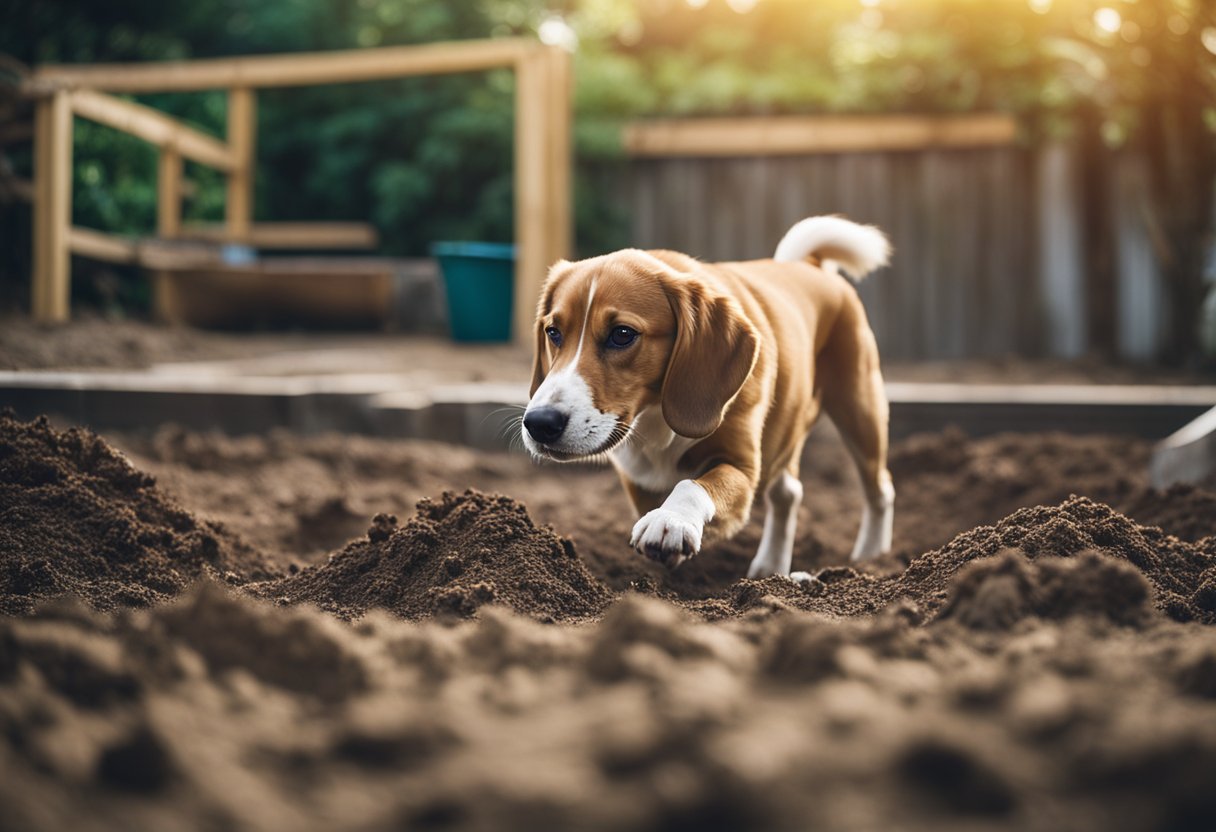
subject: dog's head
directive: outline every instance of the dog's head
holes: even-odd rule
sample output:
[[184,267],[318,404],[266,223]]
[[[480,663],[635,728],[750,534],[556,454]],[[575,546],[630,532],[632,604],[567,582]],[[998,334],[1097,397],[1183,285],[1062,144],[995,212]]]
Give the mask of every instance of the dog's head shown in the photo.
[[541,295],[537,315],[531,398],[523,419],[523,440],[534,455],[565,461],[604,453],[623,441],[636,417],[647,407],[658,404],[668,425],[678,435],[701,439],[717,430],[726,408],[750,374],[758,352],[758,335],[733,298],[711,292],[690,258],[676,261],[691,267],[685,272],[649,253],[631,249],[575,263],[561,261],[552,268]]

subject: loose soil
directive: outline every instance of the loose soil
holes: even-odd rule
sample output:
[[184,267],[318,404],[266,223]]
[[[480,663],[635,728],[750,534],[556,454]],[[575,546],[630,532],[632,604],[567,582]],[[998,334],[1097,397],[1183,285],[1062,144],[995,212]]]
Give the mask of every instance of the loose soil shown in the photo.
[[1110,437],[1007,436],[975,441],[950,431],[896,443],[891,457],[898,495],[897,552],[859,569],[844,564],[856,520],[855,484],[841,448],[826,434],[809,447],[795,566],[818,574],[812,584],[741,580],[758,530],[707,551],[672,574],[627,551],[629,513],[610,473],[590,468],[533,468],[527,460],[424,443],[280,434],[236,439],[166,430],[152,437],[118,437],[126,455],[91,433],[1,418],[0,438],[0,827],[23,829],[299,828],[606,829],[1207,829],[1216,811],[1216,512],[1216,496],[1200,487],[1155,493],[1143,483],[1146,443]]
[[259,553],[215,523],[200,520],[157,489],[154,478],[134,468],[122,455],[93,433],[79,429],[57,432],[44,419],[26,424],[0,413],[0,614],[27,614],[39,599],[68,594],[81,598],[99,610],[147,606],[178,594],[203,573],[238,583],[275,574]]
[[414,517],[401,529],[394,515],[377,515],[364,540],[356,540],[321,564],[256,588],[254,593],[286,604],[308,602],[349,621],[374,608],[385,609],[405,619],[447,614],[468,617],[487,604],[501,603],[518,612],[549,621],[587,618],[603,612],[612,593],[586,571],[571,542],[534,525],[524,506],[510,498],[469,491],[460,496],[447,491],[438,502],[420,501]]

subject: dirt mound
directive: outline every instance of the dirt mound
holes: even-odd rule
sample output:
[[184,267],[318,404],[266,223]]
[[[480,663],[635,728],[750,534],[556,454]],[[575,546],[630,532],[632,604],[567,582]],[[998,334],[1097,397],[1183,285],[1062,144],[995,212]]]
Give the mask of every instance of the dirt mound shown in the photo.
[[118,452],[93,433],[77,428],[57,432],[44,418],[25,424],[6,414],[0,416],[0,613],[26,614],[38,600],[67,593],[80,597],[99,610],[146,606],[177,594],[202,573],[211,573],[233,584],[274,574],[259,556],[217,525],[200,521],[158,490],[154,479],[136,469]]
[[1197,591],[1205,582],[1216,578],[1216,549],[1199,544],[1189,544],[1152,527],[1143,526],[1106,506],[1084,497],[1073,497],[1056,507],[1039,506],[1020,510],[994,525],[981,527],[958,536],[947,546],[918,558],[892,582],[902,592],[931,609],[942,605],[961,565],[1016,547],[1029,558],[1074,556],[1092,550],[1135,567],[1153,588],[1155,607],[1175,620],[1216,624],[1216,611],[1207,607]]
[[[1005,612],[991,611],[991,626],[1029,614],[1052,618],[1078,613],[1095,613],[1122,623],[1139,623],[1148,602],[1176,621],[1216,624],[1216,538],[1191,544],[1164,533],[1160,528],[1143,526],[1103,504],[1076,495],[1058,506],[1023,508],[995,524],[960,534],[946,546],[914,558],[905,570],[890,557],[863,568],[833,567],[819,571],[811,584],[797,585],[780,578],[740,582],[718,598],[683,602],[686,607],[709,619],[729,618],[763,607],[791,607],[843,617],[868,616],[902,600],[910,602],[927,621],[943,610],[954,595],[960,610],[982,604],[968,600],[978,592]],[[1015,549],[1015,559],[991,563],[984,559]],[[1075,563],[1055,560],[1080,556]],[[967,566],[982,560],[971,572]]]
[[377,515],[364,540],[355,541],[325,562],[289,577],[254,588],[255,594],[284,603],[312,603],[349,621],[374,608],[383,608],[405,618],[416,619],[439,615],[470,616],[487,604],[498,603],[542,620],[565,621],[585,618],[602,612],[611,599],[611,592],[587,572],[570,543],[546,528],[536,528],[523,505],[507,497],[471,491],[458,495],[447,491],[438,502],[425,499],[418,503],[416,516],[400,528],[392,515]]

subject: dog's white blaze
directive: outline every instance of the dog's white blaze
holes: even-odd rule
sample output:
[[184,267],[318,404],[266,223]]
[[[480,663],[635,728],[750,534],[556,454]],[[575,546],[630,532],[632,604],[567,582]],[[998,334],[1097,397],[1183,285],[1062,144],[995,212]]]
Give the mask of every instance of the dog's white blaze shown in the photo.
[[576,352],[569,369],[575,372],[580,358],[588,327],[589,318],[594,298],[596,286],[596,280],[592,278],[589,289],[588,299],[586,305],[584,319]]
[[[529,403],[527,410],[542,407],[557,407],[567,414],[568,420],[565,433],[549,447],[564,453],[581,455],[594,453],[606,443],[617,423],[616,415],[602,412],[595,407],[591,389],[578,371],[578,365],[586,336],[597,282],[591,280],[582,329],[573,359],[565,368],[546,377]],[[542,449],[521,425],[521,434],[526,447],[533,455],[542,456]]]

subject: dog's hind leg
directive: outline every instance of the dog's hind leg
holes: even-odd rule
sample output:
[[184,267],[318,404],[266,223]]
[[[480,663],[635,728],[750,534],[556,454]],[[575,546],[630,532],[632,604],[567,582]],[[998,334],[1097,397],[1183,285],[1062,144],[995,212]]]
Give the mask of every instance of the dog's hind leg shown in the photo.
[[864,495],[861,524],[851,555],[851,561],[867,560],[889,551],[892,544],[895,492],[887,465],[889,408],[879,367],[877,347],[859,300],[846,305],[841,321],[834,327],[827,346],[816,364],[823,386],[823,407],[838,429],[859,474]]
[[775,575],[790,575],[798,509],[803,495],[803,487],[797,476],[797,464],[796,460],[769,483],[765,493],[766,513],[761,540],[756,554],[749,567],[748,577],[755,579]]

